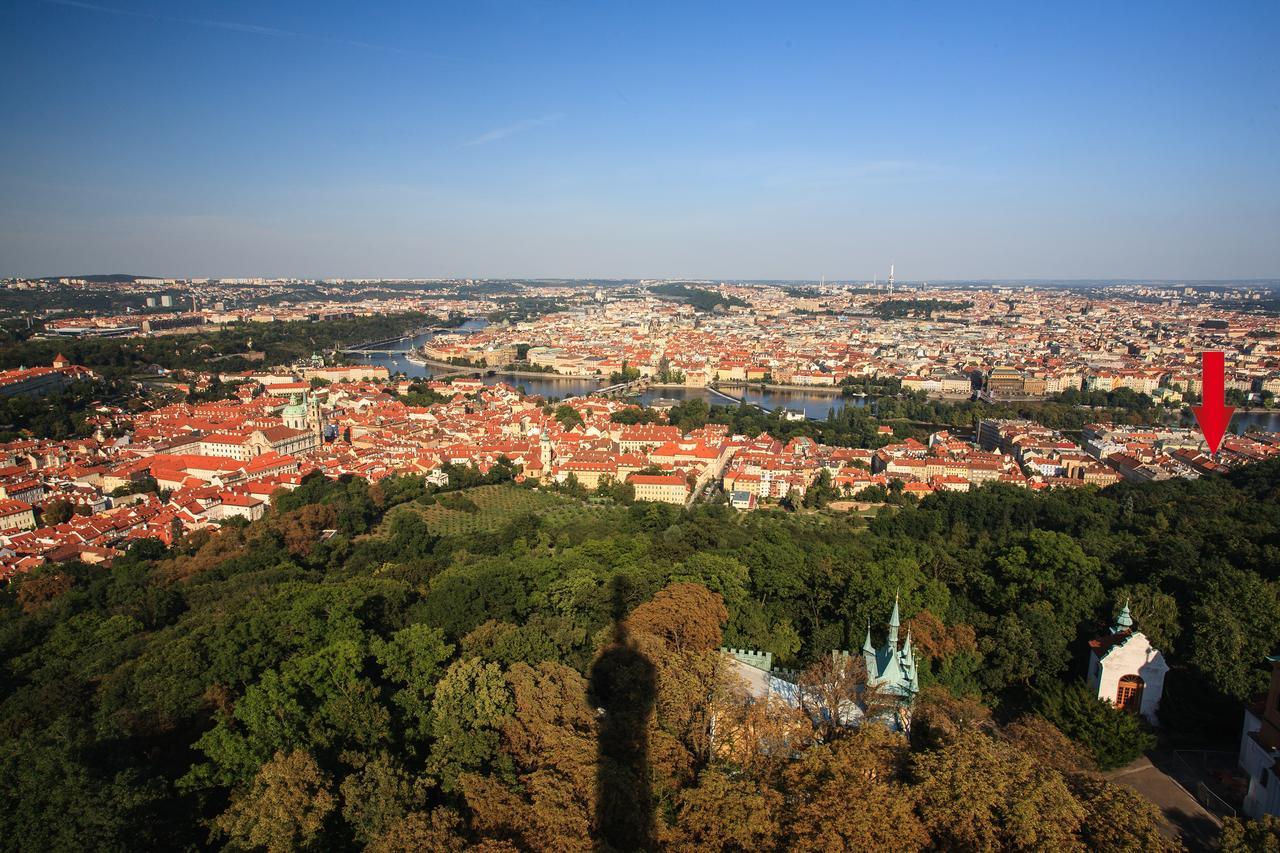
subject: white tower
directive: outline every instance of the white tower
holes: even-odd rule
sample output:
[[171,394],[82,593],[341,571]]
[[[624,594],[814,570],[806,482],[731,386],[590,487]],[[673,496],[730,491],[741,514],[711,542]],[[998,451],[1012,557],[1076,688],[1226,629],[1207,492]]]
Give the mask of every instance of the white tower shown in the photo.
[[891,264],[890,273],[888,279],[888,285],[890,290],[892,290],[894,283],[895,279],[894,274],[894,266],[895,265]]

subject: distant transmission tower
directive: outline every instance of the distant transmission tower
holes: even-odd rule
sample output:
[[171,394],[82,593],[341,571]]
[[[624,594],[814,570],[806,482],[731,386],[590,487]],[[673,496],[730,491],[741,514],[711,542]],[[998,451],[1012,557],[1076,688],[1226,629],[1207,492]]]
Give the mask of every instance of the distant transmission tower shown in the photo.
[[893,287],[895,279],[894,272],[894,266],[892,263],[888,279],[888,286],[891,291]]

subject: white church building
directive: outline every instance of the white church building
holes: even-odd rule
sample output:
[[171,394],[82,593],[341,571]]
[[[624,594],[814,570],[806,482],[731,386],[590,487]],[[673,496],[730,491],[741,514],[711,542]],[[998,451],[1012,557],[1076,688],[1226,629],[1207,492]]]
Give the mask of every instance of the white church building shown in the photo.
[[1156,650],[1144,634],[1134,629],[1134,623],[1127,601],[1109,633],[1090,642],[1090,656],[1087,683],[1096,692],[1098,697],[1122,709],[1139,714],[1153,724],[1157,723],[1157,712],[1168,667],[1160,651]]

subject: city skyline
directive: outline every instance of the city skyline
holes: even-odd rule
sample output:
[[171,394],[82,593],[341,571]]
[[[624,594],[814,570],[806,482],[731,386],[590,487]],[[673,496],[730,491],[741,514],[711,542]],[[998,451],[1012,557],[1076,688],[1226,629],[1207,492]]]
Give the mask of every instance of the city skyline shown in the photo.
[[160,3],[33,1],[12,4],[1,41],[8,59],[0,102],[15,129],[2,140],[0,275],[36,276],[126,272],[159,276],[810,279],[869,279],[896,261],[903,280],[1248,280],[1280,276],[1280,166],[1272,153],[1280,128],[1274,44],[1280,12],[1264,3],[1214,9],[1178,4],[1036,10],[1017,7],[895,10],[816,5],[784,16],[766,7],[617,9],[491,5],[454,9],[391,7],[376,17],[334,8],[219,3],[174,13]]

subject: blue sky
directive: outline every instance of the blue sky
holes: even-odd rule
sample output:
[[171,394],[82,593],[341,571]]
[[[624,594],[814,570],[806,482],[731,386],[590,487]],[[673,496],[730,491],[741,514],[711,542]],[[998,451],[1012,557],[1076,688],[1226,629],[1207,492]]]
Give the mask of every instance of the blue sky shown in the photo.
[[165,275],[711,277],[868,279],[897,264],[899,278],[1231,278],[1280,276],[1280,8],[1278,3],[654,3],[301,3],[6,0],[0,6],[0,275],[128,272]]

